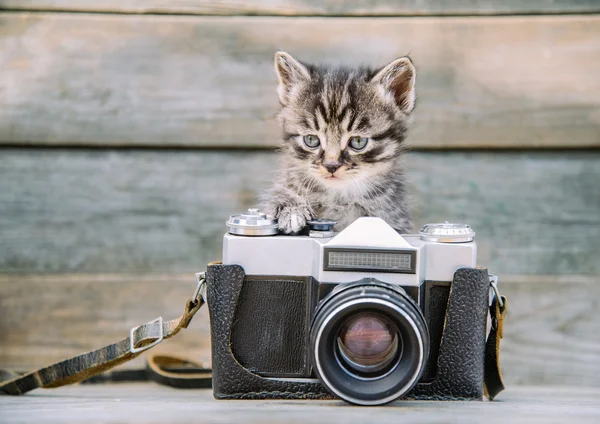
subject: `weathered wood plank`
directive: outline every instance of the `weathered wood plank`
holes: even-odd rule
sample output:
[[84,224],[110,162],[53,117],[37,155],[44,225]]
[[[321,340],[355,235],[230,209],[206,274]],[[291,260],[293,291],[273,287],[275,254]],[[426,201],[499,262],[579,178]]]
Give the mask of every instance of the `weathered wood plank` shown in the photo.
[[0,143],[60,145],[135,145],[272,147],[279,143],[279,130],[274,119],[277,107],[272,59],[273,51],[285,48],[304,60],[351,64],[362,63],[384,64],[396,56],[411,52],[418,68],[418,106],[415,125],[409,141],[417,148],[513,147],[600,147],[600,59],[600,16],[441,18],[304,18],[260,17],[138,16],[26,13],[0,14]]
[[[45,276],[37,275],[19,277],[0,275],[0,368],[16,370],[28,370],[104,346],[127,337],[130,329],[162,315],[164,319],[174,319],[181,315],[186,301],[192,294],[196,284],[194,274],[187,275],[152,275],[142,274],[120,275],[93,274]],[[207,307],[203,309],[195,317],[192,325],[174,338],[156,347],[156,352],[186,355],[208,364],[210,363],[210,343]],[[125,365],[125,368],[142,368],[146,359],[138,358]]]
[[352,16],[456,15],[475,15],[549,13],[591,13],[600,11],[600,4],[595,0],[540,0],[530,1],[506,0],[501,2],[490,0],[377,0],[366,2],[343,2],[335,0],[251,0],[242,2],[229,0],[215,2],[210,0],[121,0],[0,0],[0,9],[4,8],[12,10],[73,11],[99,12],[184,14],[231,15],[276,15],[291,16],[298,15],[337,16],[341,15]]
[[[173,275],[90,275],[20,276],[0,275],[0,368],[28,370],[111,343],[127,336],[130,328],[160,316],[169,319],[179,316],[185,302],[195,288],[194,273]],[[510,312],[506,324],[501,357],[505,379],[509,385],[564,385],[600,387],[600,340],[592,336],[600,331],[600,323],[595,318],[600,289],[600,277],[512,276],[501,280],[501,290],[510,300]],[[200,312],[186,331],[157,348],[159,352],[189,356],[206,364],[210,363],[210,347],[208,317],[206,310]],[[123,368],[139,368],[143,366],[143,359],[139,358]]]
[[479,424],[483,422],[491,424],[518,423],[541,424],[585,423],[594,424],[600,420],[600,390],[596,388],[564,387],[510,387],[500,395],[497,402],[400,401],[384,407],[372,408],[352,408],[340,401],[299,400],[295,401],[252,400],[222,401],[213,399],[211,390],[175,390],[152,383],[140,384],[98,385],[75,386],[40,391],[21,397],[0,396],[0,407],[13,424],[38,422],[66,424],[86,422],[92,417],[96,422],[138,424],[159,423],[186,424],[191,422],[214,423],[283,424],[313,422],[317,416],[320,424],[337,424],[341,422],[375,422],[383,424],[396,424],[400,415],[404,424],[419,424],[425,422],[459,422],[465,424]]
[[[5,149],[0,152],[0,267],[5,272],[191,272],[220,257],[221,241],[227,217],[256,204],[258,193],[267,186],[276,165],[275,152],[153,151],[20,150]],[[600,265],[597,255],[600,250],[600,152],[530,153],[410,153],[406,160],[415,224],[448,220],[469,223],[477,232],[480,263],[501,274],[600,274]]]
[[503,424],[507,422],[537,424],[589,423],[594,424],[600,420],[600,390],[596,388],[564,387],[511,387],[500,395],[497,402],[402,401],[377,408],[352,408],[340,401],[327,401],[305,400],[291,401],[255,400],[221,401],[213,399],[211,390],[176,390],[150,383],[142,384],[97,385],[74,386],[50,390],[44,390],[22,397],[0,397],[0,408],[9,417],[11,423],[26,423],[39,422],[64,424],[87,422],[92,416],[96,422],[141,424],[160,423],[186,424],[190,422],[215,423],[235,423],[242,422],[250,424],[279,423],[304,423],[314,421],[318,416],[318,423],[335,424],[342,422],[375,422],[383,424],[396,424],[401,413],[402,422],[408,424],[419,424],[425,422],[458,422],[466,424]]
[[507,381],[513,384],[552,385],[556,384],[592,386],[600,387],[600,339],[596,336],[600,330],[600,323],[595,317],[600,297],[600,277],[579,277],[574,274],[562,277],[552,276],[508,277],[502,280],[501,290],[509,299],[509,316],[505,325],[505,337],[502,348],[502,366]]

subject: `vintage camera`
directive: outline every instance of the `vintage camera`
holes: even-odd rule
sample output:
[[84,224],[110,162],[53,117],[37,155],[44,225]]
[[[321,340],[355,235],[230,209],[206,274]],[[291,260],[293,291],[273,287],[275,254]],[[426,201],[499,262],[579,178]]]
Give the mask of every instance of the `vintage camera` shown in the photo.
[[404,397],[416,399],[481,399],[483,394],[484,352],[490,296],[490,280],[486,269],[476,267],[475,233],[466,225],[445,223],[425,225],[417,235],[401,235],[380,218],[362,217],[337,234],[333,232],[334,222],[321,219],[312,221],[306,235],[278,235],[276,220],[251,208],[246,214],[230,216],[223,242],[223,261],[209,265],[206,276],[211,326],[214,394],[216,398],[328,398],[334,395],[354,404],[379,405]]

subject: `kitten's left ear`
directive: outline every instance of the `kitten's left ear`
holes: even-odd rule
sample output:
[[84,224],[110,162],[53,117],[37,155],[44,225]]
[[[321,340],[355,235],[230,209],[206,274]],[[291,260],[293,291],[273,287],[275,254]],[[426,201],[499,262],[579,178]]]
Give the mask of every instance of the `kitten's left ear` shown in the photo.
[[404,112],[408,114],[413,111],[415,104],[415,91],[416,71],[410,58],[406,56],[395,60],[379,71],[371,81],[380,84],[389,92],[393,95],[397,105]]
[[279,80],[278,94],[282,105],[286,105],[288,102],[289,94],[294,86],[301,82],[310,80],[310,74],[306,66],[301,63],[288,53],[279,50],[275,55],[274,60],[275,69]]

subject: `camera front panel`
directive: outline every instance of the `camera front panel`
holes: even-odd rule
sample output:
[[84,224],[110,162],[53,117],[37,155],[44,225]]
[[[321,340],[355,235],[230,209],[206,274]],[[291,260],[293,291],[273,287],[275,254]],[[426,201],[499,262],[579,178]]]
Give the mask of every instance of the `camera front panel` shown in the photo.
[[295,378],[311,376],[311,365],[308,360],[308,340],[311,315],[317,300],[314,295],[317,282],[311,277],[245,276],[237,303],[231,331],[231,349],[236,359],[243,367],[252,372],[265,377]]
[[[237,304],[231,334],[231,344],[232,352],[240,364],[250,371],[264,377],[279,378],[307,378],[314,377],[309,351],[309,331],[314,313],[319,301],[323,299],[337,287],[341,288],[345,284],[329,283],[320,283],[311,277],[267,276],[245,276]],[[403,288],[408,296],[419,305],[425,317],[430,336],[430,351],[422,378],[422,382],[429,382],[434,380],[437,370],[437,359],[443,330],[451,282],[425,282],[419,287],[408,286]]]

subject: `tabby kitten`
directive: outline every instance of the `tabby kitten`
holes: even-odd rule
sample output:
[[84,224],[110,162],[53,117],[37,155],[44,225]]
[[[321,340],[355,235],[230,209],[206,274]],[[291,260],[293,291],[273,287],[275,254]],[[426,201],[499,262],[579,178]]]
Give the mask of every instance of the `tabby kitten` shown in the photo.
[[286,233],[299,232],[312,217],[330,218],[338,221],[335,228],[338,232],[361,216],[374,216],[382,218],[400,233],[411,232],[411,222],[406,200],[404,172],[400,163],[404,148],[403,144],[409,123],[409,116],[415,106],[415,69],[408,56],[397,59],[381,69],[333,67],[324,67],[301,63],[286,52],[278,52],[275,56],[275,68],[279,81],[278,92],[281,108],[278,118],[283,129],[284,141],[281,151],[281,171],[272,187],[263,198],[263,210],[279,219],[279,228]]

